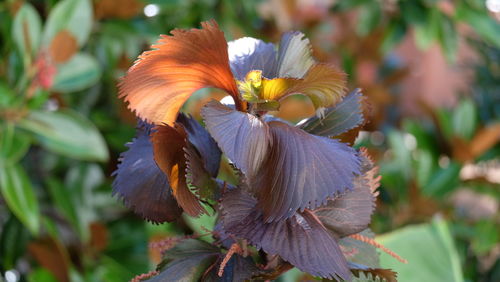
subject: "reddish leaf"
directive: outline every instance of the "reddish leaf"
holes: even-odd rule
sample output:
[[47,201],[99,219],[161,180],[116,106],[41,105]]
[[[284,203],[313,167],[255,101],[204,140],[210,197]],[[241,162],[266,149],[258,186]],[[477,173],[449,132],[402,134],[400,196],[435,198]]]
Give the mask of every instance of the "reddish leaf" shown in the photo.
[[69,31],[65,30],[60,30],[55,36],[50,45],[49,49],[49,53],[54,62],[59,63],[63,63],[67,61],[77,52],[78,48],[78,44],[76,38]]
[[301,270],[320,277],[350,280],[350,274],[346,261],[336,241],[314,216],[309,210],[302,213],[296,213],[291,217],[285,220],[269,223],[265,223],[263,215],[257,207],[257,200],[241,188],[227,192],[223,197],[221,204],[221,221],[225,232],[237,237],[246,239],[253,245],[269,254],[277,254]]
[[158,167],[154,160],[152,144],[149,137],[151,126],[144,124],[138,127],[136,138],[132,142],[128,144],[129,150],[120,155],[120,163],[117,170],[112,175],[116,177],[113,183],[113,194],[123,199],[125,205],[144,218],[153,222],[159,223],[167,221],[172,221],[179,217],[182,211],[174,197],[166,176]]
[[187,143],[187,135],[183,126],[179,123],[175,123],[174,127],[167,125],[160,125],[155,127],[151,140],[153,144],[154,158],[159,167],[167,176],[174,195],[182,209],[188,214],[192,216],[198,216],[206,212],[200,203],[198,199],[189,189],[186,182],[186,161],[184,153],[184,149]]
[[219,186],[217,182],[207,171],[204,166],[204,163],[200,155],[194,146],[188,141],[185,148],[184,147],[186,162],[186,175],[187,181],[190,185],[194,186],[194,190],[199,198],[205,200],[216,200],[219,196]]
[[209,134],[204,127],[200,125],[197,121],[190,117],[180,113],[176,121],[182,124],[187,134],[189,143],[191,143],[201,159],[201,166],[207,171],[210,176],[215,177],[217,176],[219,168],[221,156],[221,152],[217,145],[215,141]]
[[279,220],[292,216],[297,210],[314,209],[326,203],[327,198],[333,198],[353,188],[353,179],[355,174],[359,174],[359,159],[356,152],[350,147],[335,140],[309,134],[300,129],[281,122],[275,121],[268,123],[272,137],[273,146],[263,163],[256,179],[250,179],[250,184],[256,191],[259,201],[259,205],[262,209],[267,222]]
[[39,264],[51,272],[59,281],[63,282],[70,281],[69,278],[70,260],[69,255],[67,251],[61,243],[62,242],[57,241],[52,238],[45,238],[32,242],[28,245],[28,249],[31,254]]
[[312,117],[301,123],[300,128],[312,134],[330,137],[337,136],[354,128],[360,125],[364,122],[362,105],[361,103],[363,96],[359,89],[356,89],[344,98],[340,103],[333,107],[326,109],[324,116],[324,118]]
[[355,151],[346,145],[334,140],[309,134],[300,129],[278,121],[264,123],[255,116],[233,110],[216,102],[211,102],[202,111],[208,130],[226,155],[245,175],[252,190],[256,191],[259,199],[259,206],[262,208],[267,222],[286,218],[291,216],[299,209],[313,209],[325,203],[328,198],[332,198],[352,188],[354,175],[359,173],[359,160]]
[[339,237],[343,237],[360,232],[366,229],[371,221],[371,216],[374,210],[377,193],[374,191],[378,188],[380,177],[375,176],[378,169],[374,167],[372,162],[367,158],[366,151],[362,151],[362,156],[361,175],[354,177],[354,189],[335,199],[328,201],[328,204],[313,211],[314,213],[326,227]]
[[177,29],[171,31],[172,36],[163,36],[158,40],[157,44],[152,46],[154,50],[144,52],[130,69],[120,84],[120,97],[129,103],[129,107],[136,112],[139,117],[156,124],[164,123],[173,126],[179,110],[192,93],[201,88],[212,87],[223,89],[234,97],[237,107],[241,106],[238,91],[229,66],[228,58],[227,43],[222,32],[215,21],[201,23],[202,29],[181,30]]
[[223,105],[213,100],[202,109],[202,115],[205,121],[207,129],[217,142],[219,146],[226,155],[248,178],[252,178],[260,167],[260,165],[268,153],[270,142],[269,130],[267,126],[255,116],[237,111]]

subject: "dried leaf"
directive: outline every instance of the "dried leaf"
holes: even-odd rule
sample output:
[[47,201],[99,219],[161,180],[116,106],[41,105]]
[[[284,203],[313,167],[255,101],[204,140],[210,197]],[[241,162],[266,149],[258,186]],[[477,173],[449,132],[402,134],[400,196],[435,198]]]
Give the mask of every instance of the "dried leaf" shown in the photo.
[[220,88],[232,95],[236,102],[237,107],[241,107],[238,91],[229,66],[227,43],[222,32],[215,21],[202,22],[202,29],[181,30],[176,29],[171,32],[172,36],[163,36],[158,40],[157,44],[152,46],[154,50],[144,52],[130,69],[120,84],[120,97],[129,103],[129,107],[136,112],[139,117],[156,124],[164,123],[172,126],[177,117],[178,111],[190,96],[198,89],[209,87]]
[[263,215],[257,207],[257,200],[240,188],[228,192],[223,195],[221,206],[221,221],[225,232],[247,240],[253,245],[269,254],[277,254],[301,270],[322,277],[349,280],[350,276],[346,261],[336,241],[314,216],[308,211],[301,213],[296,213],[291,217],[285,220],[269,223],[265,223]]
[[113,195],[117,195],[124,201],[125,205],[144,218],[153,222],[159,223],[167,221],[172,221],[176,219],[181,215],[182,211],[172,194],[167,177],[158,167],[154,160],[152,144],[149,137],[151,125],[144,124],[138,127],[136,138],[132,142],[128,144],[129,150],[120,155],[120,163],[117,169],[112,175],[116,177],[113,183]]
[[162,171],[166,174],[174,196],[179,204],[186,213],[194,217],[198,216],[206,212],[195,195],[189,189],[186,182],[186,161],[184,153],[184,149],[187,143],[187,134],[182,124],[176,122],[173,127],[166,124],[156,126],[151,134],[151,138],[153,145],[154,159]]

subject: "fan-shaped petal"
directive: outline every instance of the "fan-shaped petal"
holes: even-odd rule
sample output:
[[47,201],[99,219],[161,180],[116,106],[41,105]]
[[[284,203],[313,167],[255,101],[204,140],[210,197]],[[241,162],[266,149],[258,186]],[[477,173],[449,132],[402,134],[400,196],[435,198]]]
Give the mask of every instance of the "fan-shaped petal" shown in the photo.
[[129,102],[129,107],[136,112],[138,116],[153,123],[158,124],[164,123],[172,126],[176,119],[179,110],[192,93],[201,88],[212,87],[223,89],[233,96],[236,102],[236,107],[240,106],[239,94],[229,66],[227,43],[222,32],[215,21],[202,22],[202,29],[181,30],[176,29],[171,32],[172,36],[163,36],[158,40],[157,44],[152,46],[154,50],[144,52],[130,69],[119,85],[120,91],[120,96]]
[[120,163],[117,170],[112,174],[116,177],[113,183],[113,194],[123,199],[126,205],[144,218],[153,222],[159,223],[167,221],[173,221],[181,215],[182,211],[172,194],[167,177],[158,167],[154,160],[152,144],[149,137],[151,125],[144,124],[139,126],[136,138],[128,144],[129,150],[120,155]]

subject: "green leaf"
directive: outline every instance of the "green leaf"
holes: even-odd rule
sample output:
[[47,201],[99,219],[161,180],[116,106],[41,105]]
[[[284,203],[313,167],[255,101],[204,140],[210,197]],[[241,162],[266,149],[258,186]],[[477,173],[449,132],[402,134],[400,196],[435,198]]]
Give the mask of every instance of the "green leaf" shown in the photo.
[[451,161],[448,167],[439,170],[434,173],[430,178],[429,182],[421,187],[423,192],[429,196],[442,196],[449,192],[453,190],[457,187],[461,166],[458,162]]
[[380,49],[384,54],[388,53],[391,50],[403,39],[406,34],[407,27],[405,23],[402,21],[398,19],[393,19],[389,24],[384,35],[384,36]]
[[108,160],[108,152],[105,141],[99,132],[91,122],[76,112],[69,110],[62,110],[57,112],[39,111],[32,111],[27,117],[20,121],[19,126],[35,134],[40,142],[40,144],[49,150],[69,157],[83,160],[104,161]]
[[451,161],[448,167],[436,171],[430,178],[427,184],[426,184],[421,187],[424,194],[431,196],[442,196],[449,192],[453,190],[457,187],[459,181],[459,177],[461,166],[460,164],[453,161]]
[[432,223],[406,227],[384,235],[377,237],[377,241],[409,261],[407,265],[399,262],[389,255],[382,253],[380,257],[382,268],[388,268],[392,269],[398,273],[398,279],[405,282],[422,281],[454,281],[458,282],[463,281],[463,277],[459,257],[450,232],[446,223],[440,219],[435,219]]
[[39,267],[33,270],[29,273],[27,278],[28,282],[41,282],[39,281],[48,282],[57,282],[58,280],[53,274],[53,273],[45,268]]
[[0,165],[0,190],[9,208],[24,225],[29,229],[32,234],[37,235],[39,231],[40,223],[40,213],[37,199],[35,193],[27,175],[23,168],[19,165],[7,165],[9,166]]
[[8,123],[0,126],[0,162],[4,162],[6,164],[15,164],[25,155],[29,148],[31,143],[30,139],[27,135],[22,132],[16,130],[13,124]]
[[443,16],[440,21],[439,30],[439,40],[443,51],[448,61],[453,62],[456,60],[456,55],[458,48],[458,35],[456,30],[454,24],[450,18]]
[[438,128],[447,140],[451,140],[451,139],[453,135],[453,128],[452,115],[447,111],[443,109],[437,109],[436,112],[437,119],[439,124],[438,123]]
[[488,15],[488,13],[483,6],[484,11],[479,11],[470,7],[461,1],[459,6],[457,4],[456,13],[456,19],[467,22],[471,26],[475,32],[481,36],[484,40],[497,47],[500,47],[500,24],[494,20],[494,18]]
[[367,5],[360,7],[359,21],[356,27],[356,30],[359,35],[364,36],[368,35],[371,31],[377,27],[381,19],[382,13],[379,2],[375,1]]
[[433,159],[432,155],[429,151],[425,150],[417,150],[415,153],[415,161],[416,171],[415,171],[417,183],[418,183],[420,187],[421,187],[428,183],[428,182],[435,167],[433,164],[434,159]]
[[70,223],[74,229],[79,234],[81,239],[86,239],[85,233],[88,233],[87,228],[89,226],[86,226],[88,222],[81,220],[78,211],[77,204],[73,199],[71,193],[72,192],[69,187],[65,187],[61,182],[54,178],[49,178],[47,183],[53,202],[59,211]]
[[[186,223],[194,232],[198,234],[202,234],[206,233],[206,230],[213,230],[216,222],[217,218],[216,216],[212,215],[203,214],[197,218],[185,215],[184,213],[183,216],[182,216]],[[210,242],[214,239],[210,236],[205,236],[201,238],[203,239]],[[210,210],[209,206],[204,205],[205,210]]]
[[477,118],[478,116],[476,108],[473,101],[468,99],[460,102],[460,103],[453,113],[452,118],[452,122],[453,130],[454,134],[466,140],[471,140],[476,130],[477,124]]
[[14,102],[16,97],[15,92],[9,87],[7,83],[0,81],[0,108],[7,108],[13,105]]
[[93,11],[89,0],[64,0],[57,3],[54,8],[50,13],[43,34],[43,45],[49,46],[57,33],[64,29],[69,31],[76,39],[79,46],[82,46],[86,41],[91,31],[93,19]]
[[25,3],[16,14],[12,27],[12,37],[17,46],[23,55],[34,55],[38,49],[40,44],[41,32],[41,21],[40,17],[38,13],[31,4]]
[[[345,237],[339,240],[340,245],[343,249],[346,256],[347,262],[365,265],[371,268],[380,268],[379,255],[375,247],[371,245],[349,237]],[[365,230],[359,233],[364,236],[370,238],[374,238],[375,236],[373,232],[369,229],[365,229]]]
[[442,15],[437,8],[434,8],[429,11],[426,10],[428,20],[414,26],[415,30],[415,38],[416,44],[419,48],[423,49],[427,49],[434,41],[438,39],[439,33],[439,28]]
[[52,90],[65,93],[78,91],[90,87],[98,81],[101,75],[101,69],[96,59],[88,54],[82,53],[77,53],[67,62],[58,66],[57,74],[56,74],[52,88]]
[[8,220],[0,227],[0,266],[4,269],[10,269],[15,268],[17,259],[24,255],[26,251],[26,245],[28,242],[30,236],[28,231],[22,224],[14,215],[10,215]]
[[500,229],[496,223],[492,220],[482,220],[477,222],[474,228],[474,235],[472,238],[472,248],[477,255],[482,256],[487,255],[498,243],[500,239]]

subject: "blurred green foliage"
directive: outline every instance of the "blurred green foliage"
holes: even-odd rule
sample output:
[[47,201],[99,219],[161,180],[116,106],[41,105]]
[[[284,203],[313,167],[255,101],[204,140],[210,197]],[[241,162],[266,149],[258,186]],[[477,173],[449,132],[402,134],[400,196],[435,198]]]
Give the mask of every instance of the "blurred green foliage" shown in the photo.
[[[227,40],[243,36],[276,39],[282,31],[279,26],[280,17],[293,17],[293,7],[303,14],[295,1],[288,1],[266,17],[261,14],[262,6],[274,1],[240,1],[220,0],[186,1],[42,0],[26,1],[8,0],[0,3],[0,271],[0,279],[15,276],[23,281],[124,281],[151,270],[160,255],[148,249],[148,243],[165,237],[204,232],[202,226],[212,228],[214,217],[157,226],[144,222],[124,209],[120,202],[111,197],[110,175],[115,168],[118,155],[133,135],[135,121],[117,98],[116,84],[135,58],[162,34],[167,34],[171,29],[197,27],[200,21],[215,18],[226,32]],[[363,55],[374,53],[381,82],[395,72],[390,60],[396,47],[409,35],[413,33],[417,47],[425,49],[437,43],[450,63],[456,62],[460,41],[469,42],[478,58],[475,63],[460,67],[472,69],[474,76],[470,93],[456,93],[462,97],[455,108],[428,109],[419,117],[407,117],[393,104],[383,108],[388,114],[366,127],[371,133],[361,134],[356,145],[368,147],[381,167],[382,181],[381,194],[372,229],[377,233],[393,231],[379,239],[410,262],[402,267],[396,260],[382,259],[382,265],[400,271],[401,282],[413,279],[429,281],[500,281],[499,183],[489,178],[487,173],[499,165],[500,99],[498,94],[500,77],[500,26],[481,0],[438,1],[425,0],[376,1],[337,1],[313,19],[293,22],[292,27],[303,29],[309,36],[321,32],[330,18],[342,18],[352,13],[358,14],[353,35],[358,43],[367,38],[379,38],[360,53],[339,39],[331,50],[352,78],[354,86],[359,75],[356,67]],[[496,209],[477,216],[474,211],[483,208],[484,201],[496,203]],[[156,5],[159,13],[151,17],[144,16],[144,5]],[[464,176],[465,166],[479,166],[480,174]],[[280,281],[299,279],[303,275],[293,270]],[[459,31],[463,24],[474,31],[474,37]],[[390,95],[403,96],[399,87],[390,86]],[[460,203],[460,191],[468,191]]]

